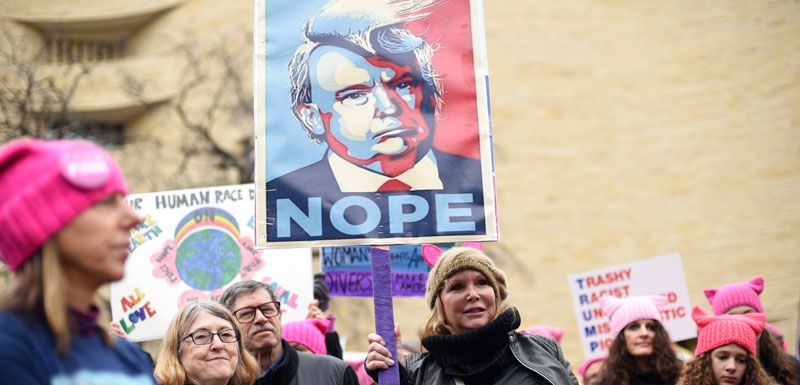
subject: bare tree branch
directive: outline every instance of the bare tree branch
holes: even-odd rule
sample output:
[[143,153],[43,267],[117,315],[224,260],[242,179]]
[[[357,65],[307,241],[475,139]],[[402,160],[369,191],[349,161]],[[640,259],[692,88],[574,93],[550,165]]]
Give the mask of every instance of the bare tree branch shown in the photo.
[[[236,178],[235,182],[250,182],[253,174],[252,89],[245,77],[249,70],[250,54],[242,55],[242,48],[250,45],[249,40],[237,40],[238,45],[223,37],[218,44],[199,44],[193,40],[176,45],[175,49],[184,64],[182,81],[170,103],[172,118],[179,122],[181,143],[163,143],[144,134],[136,137],[126,137],[126,145],[130,144],[133,148],[147,148],[151,146],[163,156],[171,158],[176,154],[175,168],[161,171],[172,183],[180,178],[182,184],[192,177],[188,171],[200,161],[207,162],[225,178]],[[92,122],[80,121],[73,103],[84,82],[92,75],[95,63],[76,63],[53,65],[42,60],[44,51],[28,52],[24,40],[8,31],[1,31],[0,36],[0,140],[5,141],[24,136],[31,137],[64,138],[103,130],[102,121],[95,127]],[[148,102],[149,80],[134,72],[124,69],[119,71],[119,79],[123,92],[145,110],[167,105]]]

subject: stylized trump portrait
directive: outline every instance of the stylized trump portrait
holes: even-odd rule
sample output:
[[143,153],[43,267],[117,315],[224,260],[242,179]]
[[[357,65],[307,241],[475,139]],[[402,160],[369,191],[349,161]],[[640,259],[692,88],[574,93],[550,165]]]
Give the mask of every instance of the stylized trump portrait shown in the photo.
[[320,0],[307,2],[258,1],[256,24],[256,85],[257,184],[261,198],[257,216],[257,230],[261,244],[309,244],[404,243],[458,239],[471,240],[496,238],[487,88],[481,19],[479,2],[466,0]]

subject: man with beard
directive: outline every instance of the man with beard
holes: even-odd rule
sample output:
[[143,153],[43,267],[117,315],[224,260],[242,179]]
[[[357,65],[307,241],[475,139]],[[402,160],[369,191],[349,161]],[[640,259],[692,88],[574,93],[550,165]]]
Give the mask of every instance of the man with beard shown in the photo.
[[330,356],[299,353],[292,348],[288,342],[282,339],[280,302],[276,301],[276,296],[271,287],[254,280],[239,281],[228,287],[219,301],[230,310],[241,324],[244,345],[256,358],[261,368],[262,372],[254,385],[302,385],[306,384],[325,385],[359,385],[354,370],[342,361]]

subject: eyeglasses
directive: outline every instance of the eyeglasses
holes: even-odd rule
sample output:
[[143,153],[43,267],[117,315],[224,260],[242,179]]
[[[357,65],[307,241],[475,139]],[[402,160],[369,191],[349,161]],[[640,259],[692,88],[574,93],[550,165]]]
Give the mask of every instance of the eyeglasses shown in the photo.
[[206,345],[212,343],[213,337],[216,335],[222,343],[232,343],[239,340],[239,333],[233,329],[223,329],[215,333],[205,330],[198,330],[188,335],[182,339],[184,341],[190,338],[195,345]]
[[243,307],[233,312],[238,321],[245,323],[252,321],[255,317],[256,313],[256,309],[258,309],[264,317],[269,318],[277,316],[280,312],[280,302],[276,301],[272,301],[256,306]]

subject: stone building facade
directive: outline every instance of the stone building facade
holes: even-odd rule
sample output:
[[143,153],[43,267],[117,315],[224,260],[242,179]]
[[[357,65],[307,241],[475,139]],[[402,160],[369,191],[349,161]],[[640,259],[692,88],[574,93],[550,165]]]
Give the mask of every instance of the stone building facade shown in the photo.
[[[709,309],[701,289],[764,274],[767,287],[762,297],[770,322],[783,330],[795,351],[800,286],[800,3],[788,1],[730,2],[726,1],[616,2],[528,2],[493,0],[485,2],[501,241],[486,247],[509,276],[510,302],[520,309],[524,324],[554,324],[568,329],[562,344],[569,359],[577,366],[583,358],[566,275],[672,252],[680,252],[692,302]],[[228,68],[233,69],[244,86],[228,89],[221,103],[225,107],[207,131],[228,152],[246,154],[242,147],[252,133],[252,120],[235,111],[237,96],[250,85],[252,3],[248,1],[220,2],[205,0],[64,0],[6,0],[0,6],[2,31],[18,33],[33,47],[46,51],[43,69],[64,71],[73,62],[96,63],[75,94],[72,106],[78,118],[106,122],[124,132],[126,138],[117,149],[135,192],[238,182],[233,171],[206,166],[213,161],[201,147],[179,175],[181,146],[192,133],[176,105],[193,114],[215,105],[213,95]],[[365,350],[364,336],[374,328],[368,299],[336,299],[331,303],[349,350]],[[394,306],[405,338],[412,339],[427,310],[421,299],[398,299]],[[186,91],[197,65],[201,66],[208,81]],[[220,46],[229,48],[235,59],[221,66]]]

